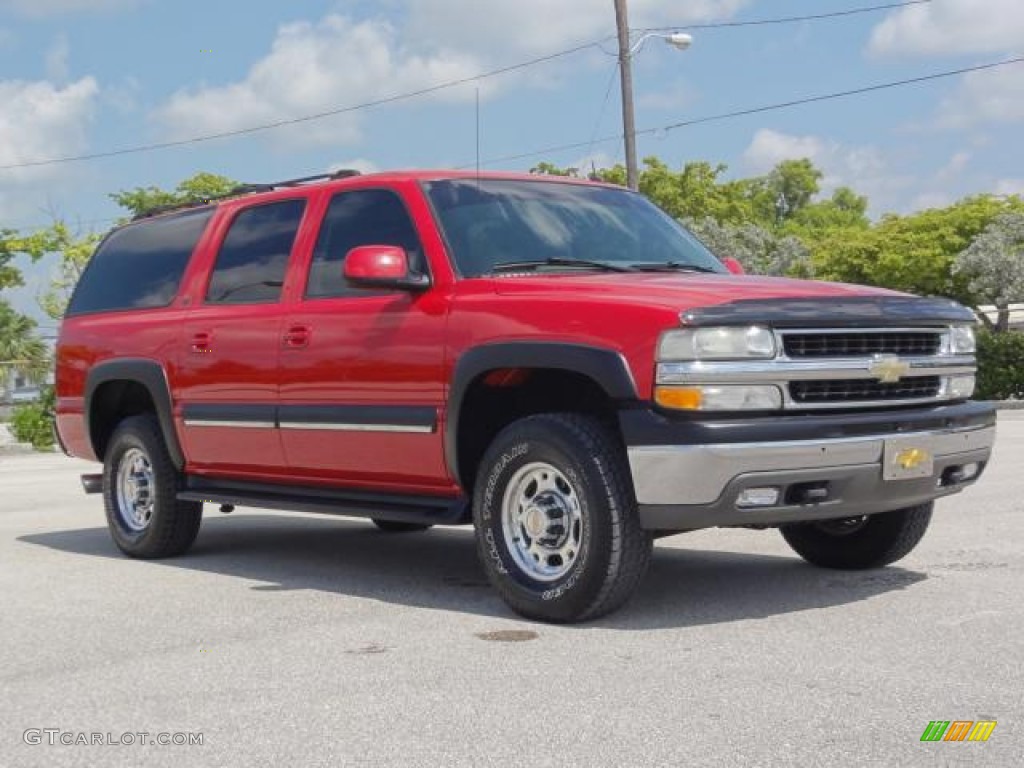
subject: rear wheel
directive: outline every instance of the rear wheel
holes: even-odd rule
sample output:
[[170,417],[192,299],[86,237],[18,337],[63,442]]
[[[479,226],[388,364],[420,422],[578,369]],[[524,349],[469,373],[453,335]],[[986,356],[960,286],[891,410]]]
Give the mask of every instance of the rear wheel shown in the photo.
[[433,526],[428,524],[424,524],[397,522],[378,519],[371,520],[377,528],[384,532],[392,533],[415,532],[421,532],[427,530]]
[[116,545],[127,555],[145,559],[167,557],[183,553],[191,546],[198,532],[202,514],[202,503],[177,500],[180,475],[170,458],[157,420],[151,413],[128,417],[120,423],[112,436],[106,452],[103,477],[103,494],[108,527]]
[[483,456],[475,489],[473,509],[479,555],[492,584],[512,609],[529,618],[557,623],[595,619],[620,607],[633,594],[648,564],[652,545],[650,535],[640,527],[624,452],[615,437],[596,419],[578,414],[547,414],[528,417],[506,427],[495,439]]
[[928,527],[934,505],[930,502],[910,508],[868,516],[788,525],[780,529],[784,539],[803,559],[815,565],[828,568],[855,570],[882,567],[902,559],[919,543]]

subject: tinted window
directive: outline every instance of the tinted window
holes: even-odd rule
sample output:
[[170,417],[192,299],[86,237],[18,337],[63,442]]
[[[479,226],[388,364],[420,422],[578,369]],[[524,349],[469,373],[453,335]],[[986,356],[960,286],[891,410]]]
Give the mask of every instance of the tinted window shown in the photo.
[[623,189],[545,181],[476,179],[436,181],[424,185],[462,276],[484,275],[498,265],[528,260],[558,259],[602,261],[628,268],[648,264],[675,264],[722,272],[726,270],[692,234],[642,196]]
[[165,217],[138,222],[112,232],[100,245],[78,283],[67,312],[71,315],[114,310],[167,306],[177,293],[182,275],[194,249],[213,212],[213,208],[203,208]]
[[420,245],[411,219],[398,195],[390,190],[358,190],[339,194],[333,197],[321,227],[311,266],[306,295],[312,298],[344,295],[348,293],[366,294],[365,290],[352,289],[342,277],[342,264],[348,251],[356,247],[366,245],[388,245],[402,247],[409,255],[412,268],[422,271]]
[[205,300],[211,303],[249,303],[274,302],[279,299],[288,261],[305,207],[305,200],[289,200],[245,209],[236,216],[220,249]]

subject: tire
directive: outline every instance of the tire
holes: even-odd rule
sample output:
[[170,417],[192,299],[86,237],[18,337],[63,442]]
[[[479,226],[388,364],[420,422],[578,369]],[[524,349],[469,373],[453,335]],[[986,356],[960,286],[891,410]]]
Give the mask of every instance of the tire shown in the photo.
[[391,533],[418,532],[426,531],[433,526],[427,524],[407,523],[376,519],[372,519],[373,524],[379,529],[384,532]]
[[647,567],[652,549],[651,535],[641,529],[624,451],[615,436],[595,418],[574,414],[542,414],[516,421],[499,433],[482,458],[474,493],[473,513],[479,557],[492,585],[511,608],[524,617],[548,622],[563,623],[595,619],[622,606],[635,591]]
[[910,508],[858,518],[788,525],[781,528],[782,535],[795,552],[808,562],[817,566],[834,569],[859,570],[882,567],[898,561],[912,551],[922,538],[931,520],[933,504],[931,502]]
[[125,418],[116,428],[109,442],[104,462],[103,495],[108,527],[116,545],[125,554],[136,558],[151,559],[175,556],[187,551],[195,539],[199,529],[202,515],[202,503],[177,500],[181,476],[171,461],[156,417],[150,413]]

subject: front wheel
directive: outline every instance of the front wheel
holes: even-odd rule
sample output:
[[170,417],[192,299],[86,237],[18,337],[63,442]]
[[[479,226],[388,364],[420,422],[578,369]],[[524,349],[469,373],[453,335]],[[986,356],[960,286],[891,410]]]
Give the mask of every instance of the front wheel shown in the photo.
[[817,566],[834,569],[858,570],[882,567],[902,559],[920,542],[931,520],[933,504],[929,502],[918,506],[869,516],[787,525],[780,528],[784,539],[803,559]]
[[473,512],[479,556],[491,582],[508,605],[527,618],[553,622],[592,620],[621,606],[633,594],[647,566],[652,548],[651,537],[640,527],[624,452],[615,437],[596,419],[578,414],[546,414],[524,418],[506,427],[492,442],[482,460],[474,492]]
[[198,532],[202,514],[202,503],[176,499],[180,476],[169,455],[156,417],[151,414],[128,417],[118,425],[111,438],[105,456],[103,479],[103,493],[108,527],[116,545],[127,555],[144,559],[174,556],[185,552],[192,544]]

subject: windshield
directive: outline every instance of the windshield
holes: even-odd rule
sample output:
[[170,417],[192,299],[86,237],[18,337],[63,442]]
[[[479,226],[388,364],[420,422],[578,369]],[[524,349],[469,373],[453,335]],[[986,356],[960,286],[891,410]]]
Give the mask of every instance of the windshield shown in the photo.
[[580,261],[579,269],[602,263],[629,270],[666,268],[726,273],[725,269],[705,247],[681,225],[644,198],[627,190],[538,180],[457,179],[427,182],[425,188],[462,277],[474,277],[490,273],[504,265],[533,265],[564,271]]

